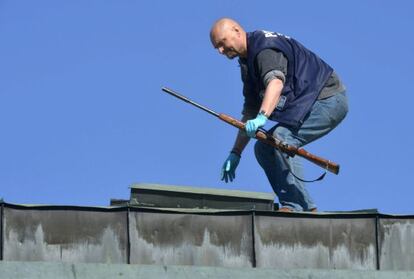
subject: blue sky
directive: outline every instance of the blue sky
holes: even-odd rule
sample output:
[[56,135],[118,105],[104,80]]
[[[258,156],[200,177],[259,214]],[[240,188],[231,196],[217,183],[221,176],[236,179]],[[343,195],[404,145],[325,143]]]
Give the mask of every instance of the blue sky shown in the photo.
[[[414,19],[411,13],[414,7],[411,1],[261,1],[254,5],[252,1],[146,1],[119,0],[59,1],[53,0],[25,1],[0,0],[0,197],[11,203],[93,205],[107,205],[110,198],[129,198],[129,184],[140,182],[271,192],[267,179],[255,160],[252,142],[245,150],[234,182],[228,185],[219,180],[221,166],[233,144],[236,130],[211,116],[161,92],[161,86],[168,86],[217,111],[240,117],[242,102],[240,74],[236,61],[231,61],[220,55],[211,46],[208,35],[212,22],[223,16],[236,18],[248,31],[262,29],[280,32],[295,38],[317,53],[337,71],[346,85],[350,103],[350,111],[343,123],[330,134],[306,147],[308,151],[341,163],[341,173],[337,176],[330,173],[323,182],[307,185],[320,210],[349,210],[376,208],[385,213],[414,214],[413,151],[412,143],[414,139],[412,121],[414,44],[413,33]],[[308,179],[316,176],[322,171],[313,165],[305,164]]]

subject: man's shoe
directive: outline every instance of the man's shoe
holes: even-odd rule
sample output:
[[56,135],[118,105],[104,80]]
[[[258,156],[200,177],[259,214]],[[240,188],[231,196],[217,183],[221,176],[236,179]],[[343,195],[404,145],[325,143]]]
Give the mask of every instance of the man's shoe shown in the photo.
[[279,212],[292,212],[294,211],[290,208],[286,207],[282,207],[278,210],[276,211]]
[[[282,207],[278,210],[276,211],[278,212],[295,212],[290,208],[286,207]],[[308,212],[315,213],[317,212],[317,208],[313,208],[308,211]]]

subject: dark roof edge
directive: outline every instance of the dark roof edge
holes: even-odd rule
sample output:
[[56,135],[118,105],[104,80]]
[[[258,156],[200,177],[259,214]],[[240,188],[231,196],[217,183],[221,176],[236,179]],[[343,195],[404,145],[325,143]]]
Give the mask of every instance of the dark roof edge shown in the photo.
[[167,208],[163,208],[128,206],[112,206],[108,207],[102,206],[86,206],[64,205],[41,205],[19,204],[7,203],[0,200],[0,205],[5,208],[9,208],[27,210],[33,209],[38,210],[70,210],[93,211],[113,212],[126,211],[144,212],[163,213],[208,215],[243,215],[255,213],[258,216],[275,216],[284,217],[307,218],[373,218],[396,219],[414,219],[414,215],[396,215],[376,213],[371,210],[365,211],[360,210],[356,211],[351,211],[319,212],[315,213],[307,212],[297,212],[289,213],[273,211],[247,210],[233,210],[205,209],[189,209]]

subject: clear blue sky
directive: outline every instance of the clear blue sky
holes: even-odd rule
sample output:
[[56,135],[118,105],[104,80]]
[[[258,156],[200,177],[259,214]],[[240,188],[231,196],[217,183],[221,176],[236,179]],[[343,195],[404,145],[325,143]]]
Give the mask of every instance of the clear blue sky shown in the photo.
[[[414,84],[412,66],[414,62],[413,15],[414,5],[412,1],[222,1],[152,1],[112,0],[66,1],[48,0],[30,1],[0,0],[0,197],[12,203],[94,205],[107,205],[110,198],[129,198],[129,184],[141,182],[272,192],[267,179],[255,160],[252,142],[245,151],[234,182],[228,185],[219,180],[220,168],[234,141],[236,130],[205,113],[161,92],[161,86],[168,86],[217,111],[239,117],[242,104],[240,73],[236,61],[228,60],[211,47],[208,34],[212,23],[222,16],[234,17],[248,30],[262,29],[276,31],[292,36],[317,53],[339,72],[348,89],[350,111],[344,122],[328,136],[307,146],[306,150],[341,163],[340,176],[328,175],[323,182],[307,185],[321,210],[352,210],[377,207],[383,213],[414,214],[413,119]],[[311,179],[322,171],[318,168],[306,163],[306,176]]]

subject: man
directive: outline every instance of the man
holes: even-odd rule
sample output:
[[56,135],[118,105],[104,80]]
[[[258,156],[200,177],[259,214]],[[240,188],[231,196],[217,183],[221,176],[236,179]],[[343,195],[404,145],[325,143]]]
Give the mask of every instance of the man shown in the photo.
[[[234,145],[222,168],[222,180],[231,181],[235,178],[235,172],[244,149],[259,128],[264,126],[268,120],[277,122],[275,126],[269,130],[274,136],[291,145],[300,147],[317,139],[328,133],[340,123],[346,115],[348,110],[347,98],[345,94],[345,88],[338,76],[329,65],[294,39],[275,32],[263,31],[245,32],[238,22],[228,18],[222,18],[213,24],[210,34],[210,38],[213,45],[220,53],[231,59],[238,57],[242,75],[244,101],[242,121],[246,123],[245,131],[240,131],[237,135]],[[281,204],[280,211],[316,211],[316,206],[306,190],[303,182],[297,177],[303,177],[301,164],[298,156],[286,158],[287,156],[276,149],[257,140],[255,147],[255,154]]]

